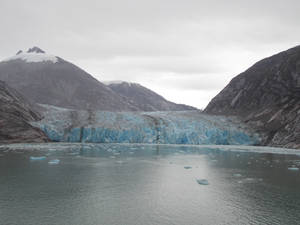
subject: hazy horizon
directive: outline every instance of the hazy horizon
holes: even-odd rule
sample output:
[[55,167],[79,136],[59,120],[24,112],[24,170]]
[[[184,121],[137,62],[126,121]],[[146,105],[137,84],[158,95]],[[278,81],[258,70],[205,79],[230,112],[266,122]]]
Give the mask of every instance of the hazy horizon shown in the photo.
[[0,60],[4,59],[15,54],[20,49],[26,50],[33,46],[37,46],[49,53],[59,56],[77,65],[101,81],[121,80],[139,83],[156,92],[171,101],[194,106],[203,109],[214,96],[225,87],[232,78],[245,70],[259,60],[300,44],[300,31],[298,27],[300,2],[295,0],[285,1],[262,1],[255,0],[250,2],[234,1],[198,1],[194,0],[184,1],[148,1],[140,0],[128,1],[124,0],[75,2],[71,1],[58,1],[44,2],[31,0],[24,2],[1,0],[0,5],[0,24],[2,28]]

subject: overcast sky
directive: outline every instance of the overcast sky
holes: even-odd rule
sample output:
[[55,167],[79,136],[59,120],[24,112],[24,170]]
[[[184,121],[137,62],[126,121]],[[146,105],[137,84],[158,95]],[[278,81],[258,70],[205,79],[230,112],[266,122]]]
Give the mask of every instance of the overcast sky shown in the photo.
[[61,57],[81,67],[101,81],[112,80],[123,80],[140,83],[162,95],[169,100],[179,103],[189,104],[203,109],[213,97],[234,77],[260,59],[300,44],[300,0],[294,0],[198,0],[87,0],[83,1],[69,0],[53,0],[49,1],[33,0],[0,0],[0,60],[12,55],[20,49],[27,49],[33,46],[38,46],[47,52]]

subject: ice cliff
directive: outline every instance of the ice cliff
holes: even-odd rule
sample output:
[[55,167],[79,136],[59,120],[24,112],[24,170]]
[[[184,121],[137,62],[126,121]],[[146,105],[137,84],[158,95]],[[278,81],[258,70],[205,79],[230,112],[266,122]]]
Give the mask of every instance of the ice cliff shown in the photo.
[[96,111],[78,111],[45,105],[41,105],[45,109],[44,118],[40,121],[31,124],[43,130],[51,140],[61,142],[80,142],[103,143],[149,143],[172,144],[204,144],[241,145],[253,145],[259,143],[259,137],[252,133],[233,118],[228,118],[220,116],[210,116],[197,111],[167,112],[118,112]]

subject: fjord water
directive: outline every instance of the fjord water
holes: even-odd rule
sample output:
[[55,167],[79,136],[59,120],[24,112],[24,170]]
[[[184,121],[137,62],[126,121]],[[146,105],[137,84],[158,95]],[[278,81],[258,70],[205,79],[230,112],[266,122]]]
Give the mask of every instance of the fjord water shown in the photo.
[[[0,147],[0,224],[23,225],[57,224],[88,225],[161,225],[206,224],[210,225],[221,224],[299,224],[300,218],[300,172],[288,170],[291,166],[300,167],[300,157],[296,152],[284,151],[273,154],[274,149],[251,147],[246,148],[226,147],[213,147],[161,145],[74,144],[47,144],[43,145],[16,145]],[[197,179],[207,179],[209,185],[202,185],[197,183]],[[46,156],[46,159],[30,160],[30,156]],[[48,162],[55,159],[59,159],[58,164],[49,164]]]

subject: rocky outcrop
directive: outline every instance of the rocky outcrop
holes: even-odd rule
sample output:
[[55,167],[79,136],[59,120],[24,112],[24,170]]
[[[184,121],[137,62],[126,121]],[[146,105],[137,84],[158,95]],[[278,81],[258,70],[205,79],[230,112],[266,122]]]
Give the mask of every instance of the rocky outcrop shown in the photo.
[[196,108],[182,104],[177,104],[169,101],[164,98],[151,90],[137,83],[131,83],[122,81],[120,82],[115,82],[107,83],[107,86],[120,95],[124,96],[130,100],[132,104],[136,106],[141,111],[180,111],[193,110],[197,110]]
[[49,140],[41,130],[30,125],[30,122],[40,120],[41,116],[33,110],[33,106],[30,105],[21,95],[11,88],[8,87],[4,82],[0,81],[0,143],[5,143],[28,142],[45,142]]
[[236,115],[242,118],[247,123],[263,135],[262,145],[267,145],[294,148],[300,148],[300,46],[293,48],[260,61],[244,72],[232,79],[230,83],[211,101],[204,111],[211,114],[232,115]]

